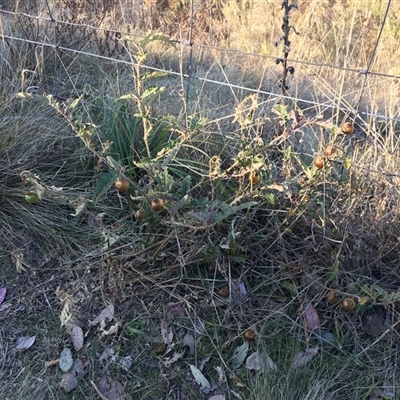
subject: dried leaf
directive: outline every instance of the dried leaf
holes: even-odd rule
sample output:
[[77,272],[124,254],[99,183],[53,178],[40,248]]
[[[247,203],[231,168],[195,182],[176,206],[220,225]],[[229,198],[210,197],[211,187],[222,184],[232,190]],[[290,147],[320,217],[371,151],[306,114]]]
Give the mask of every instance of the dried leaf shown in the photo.
[[318,294],[324,293],[325,287],[321,282],[322,278],[318,275],[314,273],[310,273],[304,272],[304,274],[301,278],[301,284],[303,288],[307,290],[309,295],[313,297],[320,295]]
[[308,303],[305,308],[304,312],[305,318],[306,328],[310,330],[314,330],[315,329],[319,326],[320,322],[318,314],[316,310],[312,304]]
[[277,302],[268,298],[260,297],[256,297],[252,299],[252,303],[254,304],[254,307],[258,307],[264,311],[265,313],[272,314],[285,314],[285,304]]
[[238,369],[245,359],[247,355],[247,353],[249,349],[249,342],[245,341],[241,346],[239,346],[236,348],[232,357],[230,360],[230,364],[233,369]]
[[226,397],[223,395],[213,395],[215,396],[211,396],[208,400],[226,400]]
[[18,274],[19,273],[25,271],[26,271],[25,264],[23,260],[24,258],[24,254],[23,249],[17,249],[12,252],[11,253],[11,259],[15,266]]
[[59,365],[60,369],[64,372],[67,372],[72,368],[73,364],[73,358],[71,350],[68,348],[64,348],[61,353],[60,356]]
[[244,283],[245,282],[242,282],[238,281],[237,284],[238,289],[241,295],[247,296],[246,295],[248,294],[247,291],[246,287]]
[[195,352],[195,348],[196,346],[194,337],[190,334],[186,334],[183,338],[182,340],[182,344],[185,346],[189,347],[189,352],[190,354],[194,354]]
[[316,347],[312,348],[307,348],[304,352],[302,351],[298,352],[293,358],[291,367],[294,368],[294,369],[307,364],[308,363],[317,355],[319,348],[320,347]]
[[6,287],[2,287],[4,288],[0,288],[0,304],[4,301],[7,291]]
[[101,355],[100,355],[99,359],[99,363],[102,364],[109,358],[115,357],[114,356],[115,352],[114,349],[110,348],[105,348]]
[[322,344],[330,346],[334,346],[336,341],[336,339],[334,335],[330,332],[322,329],[318,329],[314,331],[314,334],[318,341]]
[[31,336],[33,337],[21,337],[17,338],[17,342],[16,349],[19,350],[25,350],[30,348],[34,343],[36,339],[36,336]]
[[386,328],[384,315],[381,313],[373,313],[375,314],[370,314],[365,316],[363,319],[363,326],[365,333],[366,333],[371,336],[376,337],[381,335],[388,328]]
[[76,375],[74,371],[72,371],[63,374],[59,387],[63,389],[68,393],[75,389],[77,385],[77,380]]
[[261,362],[260,357],[258,352],[253,352],[246,360],[246,368],[250,370],[254,370],[259,371],[261,370]]
[[102,332],[102,336],[106,336],[110,335],[115,334],[117,333],[119,328],[119,324],[118,322],[110,327],[109,329],[104,329],[105,323],[103,320],[100,325]]
[[174,363],[178,360],[184,356],[184,352],[175,352],[172,357],[164,362],[165,365],[168,366]]
[[226,383],[226,375],[224,370],[223,367],[217,366],[215,368],[218,374],[218,383],[221,385]]
[[98,384],[98,388],[100,392],[106,399],[111,400],[127,400],[128,398],[123,387],[119,381],[117,380],[110,380],[109,382],[108,377],[104,376],[99,380]]
[[161,325],[160,323],[161,329],[161,333],[163,341],[165,344],[170,345],[172,342],[173,338],[173,334],[171,326],[166,320],[161,320]]
[[252,353],[246,360],[246,368],[252,370],[260,371],[271,370],[276,370],[277,368],[275,364],[269,356],[265,354],[261,353],[257,352]]
[[74,324],[71,329],[71,333],[70,334],[72,343],[75,351],[78,351],[82,349],[84,342],[84,337],[82,328],[79,326]]
[[84,196],[79,196],[75,201],[71,202],[71,204],[75,210],[75,213],[69,215],[74,216],[78,216],[85,208],[88,200],[83,197]]
[[203,391],[203,389],[210,389],[211,386],[209,382],[205,377],[200,370],[193,365],[191,365],[189,364],[191,371],[197,383]]
[[126,357],[121,357],[119,360],[119,364],[123,370],[124,369],[125,371],[129,371],[133,364],[133,360],[131,356],[124,356]]
[[167,305],[168,310],[176,317],[185,317],[186,315],[186,313],[184,309],[180,303],[179,302],[173,303],[174,302],[169,302]]
[[78,379],[80,377],[84,374],[85,370],[85,367],[91,362],[88,360],[86,360],[85,363],[81,360],[80,359],[76,359],[73,364],[72,369],[71,367],[71,372],[74,371]]
[[103,321],[104,321],[107,319],[111,320],[114,319],[114,305],[112,304],[110,304],[104,308],[101,312],[93,321],[89,321],[89,324],[92,325],[96,325]]
[[339,128],[333,123],[331,119],[327,120],[322,120],[324,119],[318,120],[318,119],[312,122],[328,130],[333,130],[331,129],[336,128],[336,130],[339,130]]
[[198,363],[198,369],[201,371],[203,371],[205,364],[211,359],[211,355],[209,355],[205,357]]
[[71,318],[72,317],[71,308],[71,302],[67,299],[66,299],[62,310],[60,316],[61,326],[66,326],[68,322]]

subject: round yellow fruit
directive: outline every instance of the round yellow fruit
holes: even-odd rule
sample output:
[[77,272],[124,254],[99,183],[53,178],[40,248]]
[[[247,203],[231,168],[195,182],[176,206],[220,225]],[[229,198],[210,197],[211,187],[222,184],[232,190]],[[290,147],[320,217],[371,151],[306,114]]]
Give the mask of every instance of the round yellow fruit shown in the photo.
[[343,310],[347,311],[351,311],[355,309],[356,307],[356,303],[354,299],[349,297],[347,297],[343,299],[341,305]]
[[324,153],[325,155],[325,156],[329,157],[336,153],[336,149],[332,146],[327,146]]
[[254,172],[250,174],[249,180],[252,185],[256,185],[260,183],[261,179],[261,176],[259,172]]
[[146,216],[146,211],[142,208],[141,208],[136,211],[135,216],[137,220],[142,221],[146,219],[147,215]]
[[256,337],[255,332],[251,329],[246,329],[248,330],[244,331],[243,336],[244,340],[248,342],[254,342]]
[[316,168],[321,169],[325,166],[325,159],[324,161],[323,157],[319,156],[314,160],[314,164]]
[[346,122],[342,125],[341,129],[343,133],[347,135],[350,134],[354,133],[355,127],[354,129],[354,125],[350,122]]
[[118,192],[123,193],[127,192],[129,190],[130,186],[130,182],[127,180],[123,178],[119,178],[115,183],[114,185]]
[[158,212],[165,208],[165,200],[161,198],[153,198],[151,201],[151,207],[153,211]]
[[335,291],[334,290],[330,290],[327,295],[326,300],[327,298],[328,303],[332,304],[336,304],[340,299],[340,298],[339,294]]

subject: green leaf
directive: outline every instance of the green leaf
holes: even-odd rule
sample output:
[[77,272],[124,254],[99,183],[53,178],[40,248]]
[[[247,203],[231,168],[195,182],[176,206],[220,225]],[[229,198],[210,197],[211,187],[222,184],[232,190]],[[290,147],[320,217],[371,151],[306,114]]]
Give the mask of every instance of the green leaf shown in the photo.
[[248,257],[247,257],[243,255],[229,253],[227,256],[230,260],[235,262],[237,263],[241,263],[246,261],[247,259],[248,261]]
[[122,169],[122,165],[112,157],[111,156],[107,156],[106,159],[108,163],[114,170],[119,171]]
[[180,151],[180,147],[179,145],[174,148],[168,151],[164,160],[162,164],[162,167],[166,167],[169,166],[179,152]]
[[150,31],[139,43],[139,44],[141,48],[145,48],[148,44],[154,41],[161,41],[170,45],[176,49],[176,47],[175,43],[170,40],[167,36],[160,34],[154,34]]
[[158,189],[164,192],[170,193],[172,190],[174,184],[174,180],[172,176],[170,174],[169,176],[168,168],[164,168],[156,177],[156,180],[158,184]]
[[98,347],[98,341],[95,337],[94,339],[91,346],[91,353],[93,358],[97,357]]
[[285,161],[287,161],[291,159],[291,146],[287,146],[289,147],[285,148],[284,153],[284,157],[283,157]]
[[344,158],[343,161],[343,166],[345,169],[349,169],[350,168],[352,164],[352,160],[348,158]]
[[187,175],[182,181],[181,183],[180,194],[182,198],[187,195],[191,187],[191,179],[192,179],[190,175]]
[[141,96],[141,100],[144,104],[149,105],[153,104],[165,90],[167,88],[163,87],[159,87],[153,86],[144,91]]
[[232,206],[234,207],[229,206],[223,210],[218,214],[217,214],[214,223],[218,223],[230,216],[242,210],[247,209],[253,206],[258,204],[258,203],[254,201],[250,201],[237,206]]
[[265,196],[266,201],[271,205],[274,206],[275,204],[275,197],[273,193],[267,193]]
[[332,265],[329,271],[328,272],[327,279],[328,281],[332,281],[336,279],[339,273],[340,268],[340,264],[338,260],[336,260]]
[[98,198],[111,188],[115,181],[118,176],[118,172],[116,171],[111,171],[103,174],[99,180],[94,191],[93,197],[93,201],[96,205]]
[[167,72],[153,71],[155,72],[148,73],[144,73],[141,77],[141,78],[143,81],[152,79],[163,78],[169,76],[169,74],[171,73]]
[[79,104],[83,96],[82,95],[77,98],[73,100],[72,100],[70,104],[69,103],[67,108],[69,112],[73,112]]
[[231,359],[230,360],[230,365],[232,369],[238,369],[246,358],[249,348],[249,342],[246,341],[240,346],[236,348]]
[[125,95],[123,95],[117,98],[117,100],[133,100],[137,101],[138,99],[138,98],[135,94],[131,93]]

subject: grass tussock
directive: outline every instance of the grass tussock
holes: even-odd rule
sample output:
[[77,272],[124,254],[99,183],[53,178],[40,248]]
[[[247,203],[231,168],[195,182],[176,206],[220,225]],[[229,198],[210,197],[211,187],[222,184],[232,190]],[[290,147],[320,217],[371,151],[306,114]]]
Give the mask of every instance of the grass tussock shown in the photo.
[[[323,2],[301,2],[298,10],[281,8],[274,2],[242,3],[225,1],[212,8],[196,8],[192,72],[207,79],[225,82],[226,86],[192,78],[188,88],[181,76],[148,71],[146,64],[184,74],[188,69],[189,49],[171,39],[187,40],[189,7],[183,3],[146,1],[134,11],[127,3],[106,1],[94,14],[90,4],[68,0],[51,9],[60,20],[68,23],[68,30],[51,31],[49,21],[29,19],[25,14],[44,15],[45,9],[19,5],[20,16],[1,15],[2,34],[54,40],[72,48],[133,61],[133,66],[4,39],[1,59],[0,218],[0,287],[8,290],[0,306],[0,347],[2,398],[58,399],[114,398],[106,388],[122,386],[125,399],[207,399],[216,394],[228,399],[398,399],[399,285],[399,172],[398,89],[392,79],[321,66],[327,64],[356,69],[374,60],[372,70],[395,74],[397,4],[393,4],[376,53],[374,47],[386,6],[380,2]],[[65,376],[57,364],[63,348],[70,347],[76,364],[69,373],[78,378],[69,395],[65,390]],[[117,37],[112,27],[136,34],[143,27],[156,29],[157,34]],[[18,349],[18,339],[35,336],[35,344],[28,349]],[[82,331],[83,346],[76,349],[72,332]],[[96,323],[96,317],[112,304],[114,313]],[[122,178],[127,190],[119,192],[114,183]],[[240,85],[276,94],[246,92]],[[274,44],[290,24],[297,31],[287,30],[276,48]],[[355,127],[346,133],[343,122]],[[282,15],[290,16],[282,28]]]

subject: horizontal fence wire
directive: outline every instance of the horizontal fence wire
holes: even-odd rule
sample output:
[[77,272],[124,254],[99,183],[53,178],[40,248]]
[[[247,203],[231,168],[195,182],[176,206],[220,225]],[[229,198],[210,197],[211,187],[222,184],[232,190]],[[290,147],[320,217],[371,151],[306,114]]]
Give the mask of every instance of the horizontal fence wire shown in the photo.
[[[296,96],[285,95],[261,89],[257,89],[199,76],[187,73],[159,68],[148,65],[141,64],[141,67],[148,70],[164,73],[189,80],[191,79],[207,83],[258,94],[265,95],[278,99],[284,99],[295,102],[300,102],[312,106],[317,106],[326,109],[335,109],[347,114],[351,113],[355,114],[355,110],[347,107],[341,106],[332,102],[322,102],[306,99]],[[29,43],[35,45],[73,53],[78,55],[87,56],[122,64],[133,66],[137,65],[135,61],[101,55],[52,43],[24,38],[5,34],[3,29],[0,33],[0,39],[6,39]],[[16,12],[0,10],[0,14],[16,17],[23,17],[47,22],[53,24],[63,24],[71,26],[105,32],[109,32],[119,35],[131,36],[141,40],[146,36],[139,34],[110,28],[98,27],[89,24],[68,22],[56,19],[52,16],[45,17],[21,12]],[[400,75],[392,75],[361,68],[358,69],[339,66],[326,63],[320,63],[288,58],[287,62],[322,68],[327,68],[368,76],[374,76],[387,79],[400,79]],[[280,59],[281,55],[268,55],[229,48],[199,43],[191,43],[191,40],[187,41],[176,40],[171,38],[171,42],[186,46],[190,46],[191,50],[196,47],[230,53],[236,53],[241,55],[255,57],[272,60]],[[376,118],[387,121],[400,122],[400,118],[389,117],[383,114],[374,113],[358,110],[356,114],[362,116]]]
[[[7,14],[15,16],[21,16],[53,23],[62,24],[75,27],[91,29],[93,30],[113,33],[120,36],[124,35],[135,37],[142,40],[145,36],[140,34],[111,28],[98,27],[88,24],[69,22],[47,17],[36,16],[20,12],[15,12],[0,10],[0,14]],[[400,79],[400,75],[387,74],[385,73],[374,71],[370,71],[365,68],[350,68],[327,63],[321,63],[296,59],[292,58],[287,58],[288,62],[318,67],[335,69],[337,70],[351,72],[357,74],[368,75],[391,79]],[[264,59],[270,59],[274,61],[282,57],[279,55],[268,55],[259,53],[249,52],[239,49],[229,48],[201,43],[192,43],[192,46],[207,49],[230,53],[236,53],[245,56],[257,57]],[[184,41],[170,38],[171,42],[181,44],[187,46],[191,46],[190,41]]]

